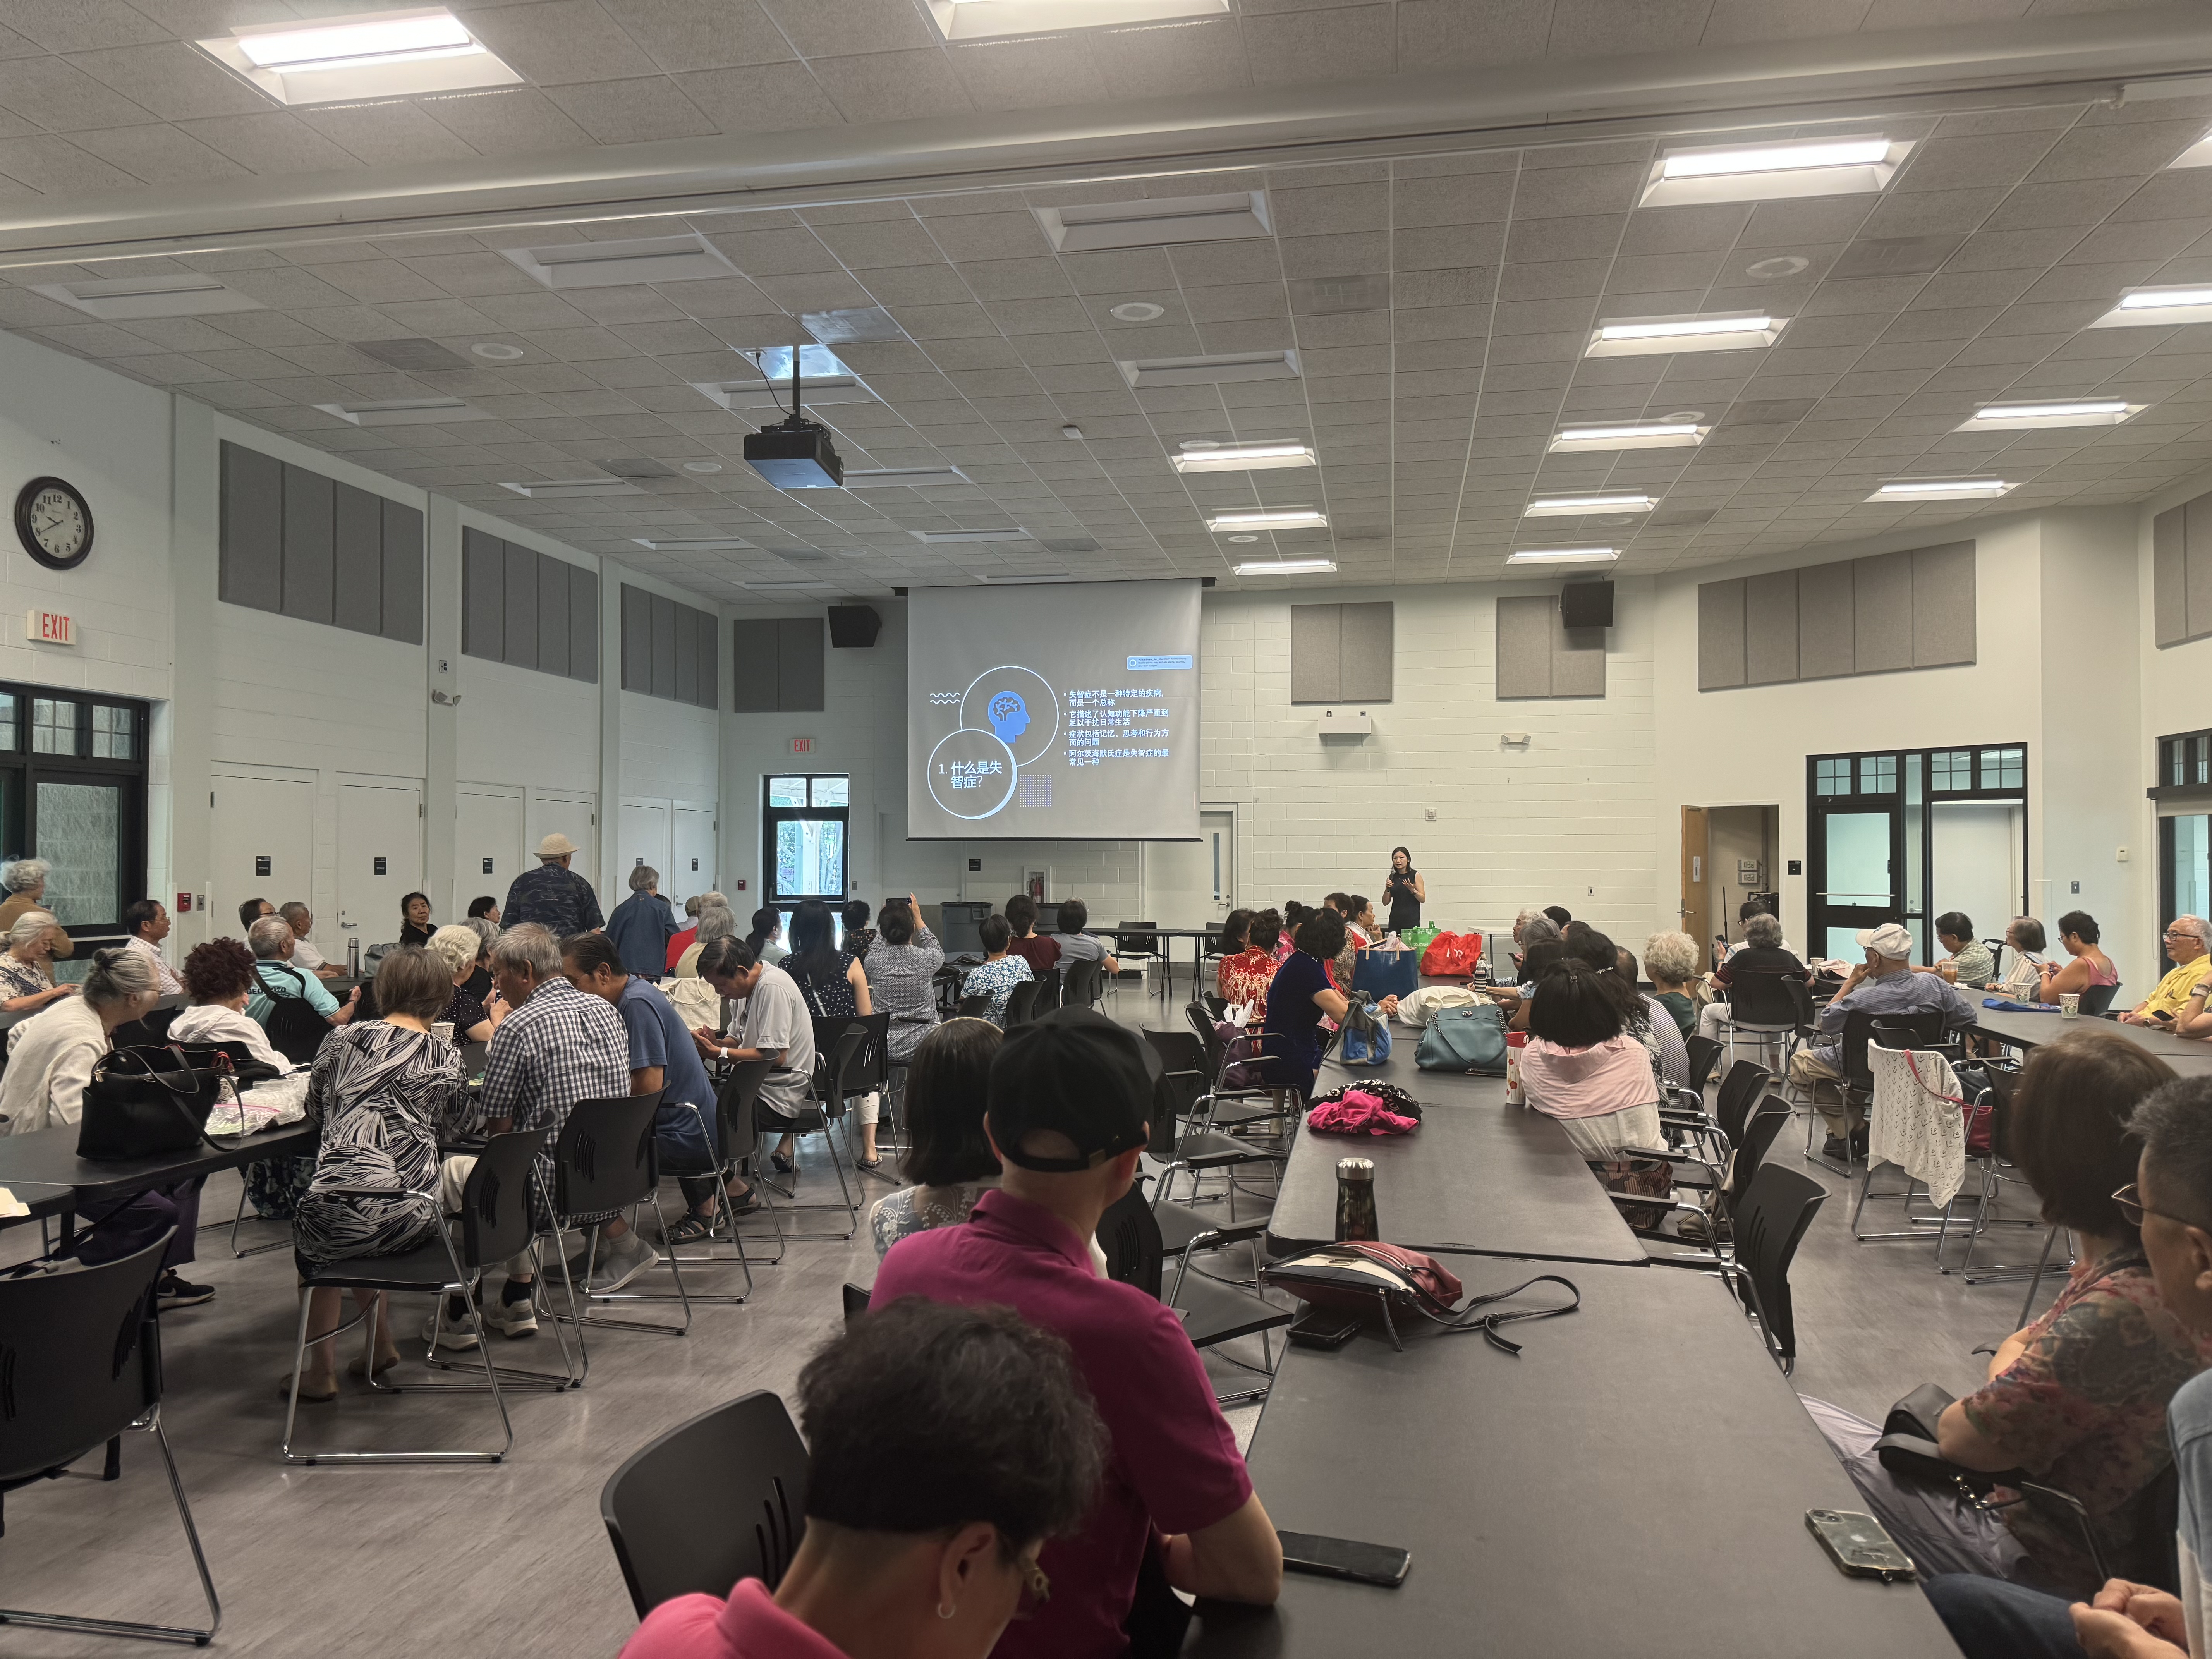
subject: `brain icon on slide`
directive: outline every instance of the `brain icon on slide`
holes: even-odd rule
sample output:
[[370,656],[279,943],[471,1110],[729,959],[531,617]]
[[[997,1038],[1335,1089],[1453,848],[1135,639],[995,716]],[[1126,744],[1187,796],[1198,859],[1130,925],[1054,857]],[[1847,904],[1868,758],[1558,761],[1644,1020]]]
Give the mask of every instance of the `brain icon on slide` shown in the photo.
[[960,728],[993,736],[1011,751],[1018,765],[1026,767],[1038,763],[1048,753],[1058,735],[1060,717],[1057,696],[1050,684],[1034,670],[1010,664],[989,670],[973,679],[963,696],[959,711]]

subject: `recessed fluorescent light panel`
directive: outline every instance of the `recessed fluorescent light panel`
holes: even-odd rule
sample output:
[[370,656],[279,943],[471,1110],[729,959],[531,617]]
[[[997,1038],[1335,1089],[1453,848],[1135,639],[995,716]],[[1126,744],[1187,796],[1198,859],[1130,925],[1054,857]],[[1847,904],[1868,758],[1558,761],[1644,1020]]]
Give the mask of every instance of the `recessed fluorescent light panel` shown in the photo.
[[1071,574],[1064,572],[988,574],[980,578],[986,583],[999,584],[1028,584],[1067,582],[1076,580]]
[[940,32],[948,41],[983,39],[1228,14],[1229,0],[928,0],[929,10]]
[[1234,472],[1313,466],[1317,463],[1314,451],[1304,444],[1287,443],[1225,445],[1210,448],[1185,450],[1170,457],[1173,466],[1181,473]]
[[2212,321],[2212,288],[2198,285],[2139,288],[2124,291],[2115,307],[2092,323],[2091,327],[2172,325]]
[[1909,503],[1926,501],[1985,499],[2001,495],[2016,486],[2011,482],[1999,479],[1966,479],[1962,480],[1912,479],[1886,483],[1866,499],[1870,502]]
[[814,591],[830,588],[834,584],[825,580],[761,580],[743,582],[742,586],[749,590],[760,592]]
[[925,544],[1024,541],[1031,539],[1030,533],[1020,527],[992,527],[943,531],[913,531],[908,532]]
[[1639,205],[1654,206],[1761,200],[1879,191],[1888,184],[1911,147],[1911,143],[1893,143],[1879,135],[1667,150],[1654,162]]
[[1591,357],[1748,349],[1772,345],[1788,319],[1763,314],[1686,314],[1669,317],[1605,319],[1593,331],[1583,355]]
[[2108,427],[2120,425],[2146,406],[2116,399],[1990,405],[1980,410],[1954,429],[1960,432],[2014,430],[2090,427]]
[[213,277],[194,274],[152,276],[36,285],[30,290],[101,319],[118,321],[213,314],[263,308],[262,303],[228,288]]
[[1219,513],[1208,518],[1206,523],[1210,531],[1219,532],[1312,528],[1326,528],[1329,521],[1325,513],[1309,507],[1288,507]]
[[965,484],[971,481],[956,467],[951,465],[923,468],[847,470],[842,486],[848,489],[902,487],[920,487]]
[[674,282],[737,276],[736,268],[700,235],[686,234],[665,237],[616,240],[501,250],[501,254],[536,281],[555,290]]
[[1155,247],[1171,245],[1267,237],[1272,234],[1266,192],[1258,191],[1181,198],[1164,198],[1032,210],[1055,252],[1066,252]]
[[751,549],[755,544],[737,537],[674,538],[640,537],[633,539],[636,544],[656,551],[696,552]]
[[1327,557],[1241,562],[1234,567],[1235,574],[1241,576],[1284,575],[1331,573],[1337,568],[1335,562]]
[[[2212,166],[2212,132],[2209,132],[2182,152],[2168,167],[2173,168],[2188,168]],[[2212,77],[2199,77],[2207,82],[2207,89],[2212,89]]]
[[[788,415],[790,405],[793,346],[742,349],[738,354],[760,371],[760,379],[693,384],[695,389],[732,412],[747,415],[779,410]],[[827,346],[810,344],[797,348],[802,404],[807,405],[876,401],[875,395]]]
[[403,399],[355,404],[325,404],[314,405],[318,410],[360,427],[442,424],[492,419],[495,416],[459,398]]
[[1524,509],[1524,516],[1581,516],[1591,514],[1650,513],[1657,504],[1656,500],[1644,494],[1610,493],[1568,497],[1539,498],[1529,502]]
[[1565,428],[1554,435],[1549,446],[1550,453],[1589,453],[1680,447],[1699,446],[1711,428],[1693,422],[1658,421]]
[[1522,549],[1510,553],[1506,561],[1508,566],[1607,564],[1616,562],[1620,556],[1619,550],[1612,548]]
[[1147,390],[1163,386],[1236,383],[1299,377],[1298,352],[1290,349],[1273,352],[1238,353],[1144,360],[1117,360],[1117,367],[1131,389]]
[[502,482],[500,487],[532,499],[559,499],[644,493],[638,485],[620,478],[608,477],[603,477],[547,481]]
[[448,9],[435,8],[375,13],[306,24],[296,22],[234,27],[228,36],[199,40],[198,47],[282,104],[296,106],[358,99],[384,98],[520,83],[524,77],[484,47]]

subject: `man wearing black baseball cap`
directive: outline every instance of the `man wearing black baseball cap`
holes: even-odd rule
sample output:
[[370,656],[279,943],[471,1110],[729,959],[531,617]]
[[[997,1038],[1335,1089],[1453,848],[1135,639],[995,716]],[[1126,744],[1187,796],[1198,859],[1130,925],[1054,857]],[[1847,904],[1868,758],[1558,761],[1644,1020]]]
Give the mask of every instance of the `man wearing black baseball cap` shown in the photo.
[[994,1659],[1113,1659],[1128,1647],[1122,1627],[1153,1531],[1167,1535],[1163,1564],[1176,1588],[1208,1597],[1270,1604],[1280,1592],[1281,1549],[1217,1403],[1205,1369],[1175,1312],[1138,1288],[1097,1277],[1088,1249],[1103,1212],[1130,1190],[1146,1142],[1162,1068],[1138,1035],[1087,1009],[1062,1009],[1009,1034],[992,1067],[986,1127],[1005,1168],[1000,1188],[983,1194],[968,1223],[909,1235],[886,1255],[871,1299],[877,1307],[911,1294],[953,1304],[1000,1304],[1068,1342],[1113,1441],[1107,1482],[1079,1534],[1047,1544],[1039,1559],[1054,1592],[1029,1620],[1008,1626]]

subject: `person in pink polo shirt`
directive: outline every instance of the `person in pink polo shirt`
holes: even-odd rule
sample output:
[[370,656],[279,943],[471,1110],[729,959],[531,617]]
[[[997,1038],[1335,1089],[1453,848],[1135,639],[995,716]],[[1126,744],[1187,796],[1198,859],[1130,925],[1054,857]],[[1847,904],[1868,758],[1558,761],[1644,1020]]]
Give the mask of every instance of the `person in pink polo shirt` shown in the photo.
[[961,1307],[912,1297],[872,1310],[814,1356],[799,1376],[800,1415],[810,1448],[805,1532],[790,1566],[773,1594],[759,1578],[741,1579],[726,1600],[696,1593],[655,1607],[621,1652],[629,1659],[985,1659],[1010,1621],[1048,1603],[1055,1590],[1037,1559],[1043,1540],[1076,1527],[1091,1505],[1101,1478],[1106,1437],[1064,1344],[1003,1308]]
[[1147,1554],[1156,1548],[1168,1583],[1192,1595],[1264,1605],[1279,1596],[1282,1550],[1219,1409],[1204,1366],[1174,1311],[1136,1287],[1096,1276],[1087,1246],[1104,1212],[1130,1189],[1147,1136],[1160,1062],[1136,1034],[1089,1010],[1063,1009],[1008,1034],[990,1070],[987,1128],[1004,1169],[1001,1188],[983,1194],[966,1224],[910,1235],[890,1249],[874,1286],[872,1308],[916,1295],[952,1304],[1004,1305],[1066,1341],[1111,1437],[1103,1487],[1078,1533],[1047,1544],[1038,1560],[1054,1587],[1050,1602],[1008,1628],[994,1651],[999,1659],[1115,1659],[1130,1645],[1125,1629]]

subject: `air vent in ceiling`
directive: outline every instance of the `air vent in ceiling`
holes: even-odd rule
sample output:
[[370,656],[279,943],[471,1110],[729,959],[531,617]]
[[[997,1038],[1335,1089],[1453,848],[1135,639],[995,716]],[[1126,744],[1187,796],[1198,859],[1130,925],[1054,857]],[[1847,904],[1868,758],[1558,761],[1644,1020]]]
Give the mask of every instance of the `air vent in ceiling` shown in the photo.
[[472,367],[467,361],[434,340],[424,337],[404,337],[386,340],[350,342],[353,349],[387,366],[410,372],[429,372],[465,369]]
[[1298,377],[1300,373],[1296,349],[1273,352],[1227,354],[1146,360],[1119,360],[1116,366],[1132,389],[1143,390],[1161,386],[1233,383]]
[[1080,537],[1062,538],[1044,538],[1040,541],[1040,545],[1050,552],[1066,555],[1098,552],[1101,545],[1094,538]]
[[926,544],[1024,541],[1031,539],[1026,531],[1017,526],[937,531],[913,531],[909,532],[918,540]]
[[1378,274],[1291,279],[1287,284],[1292,313],[1307,315],[1387,310],[1390,302],[1390,278]]
[[195,274],[150,276],[35,285],[30,290],[99,319],[118,321],[213,314],[263,308],[261,302],[227,287],[213,277]]
[[360,427],[443,424],[495,419],[494,416],[459,398],[438,398],[314,405],[319,410]]
[[623,479],[610,477],[514,482],[502,480],[501,487],[520,495],[535,499],[559,499],[643,493],[637,485]]
[[848,469],[843,485],[848,489],[876,488],[913,487],[965,484],[971,481],[956,466],[946,465],[933,467],[854,470]]
[[1198,242],[1267,237],[1272,234],[1266,191],[1253,191],[1034,209],[1036,216],[1054,250],[1062,252],[1140,248]]
[[501,250],[504,256],[538,283],[555,289],[605,287],[732,276],[738,274],[732,265],[702,237],[695,234],[667,237],[620,240]]
[[1853,242],[1838,256],[1828,272],[1829,277],[1849,278],[1932,272],[1939,268],[1964,243],[1963,234],[1933,234],[1921,236],[1863,240]]
[[674,471],[664,464],[648,458],[629,457],[599,460],[595,463],[614,477],[629,479],[659,479],[674,477]]
[[823,556],[820,550],[811,547],[781,545],[766,547],[765,550],[788,562],[819,562]]

